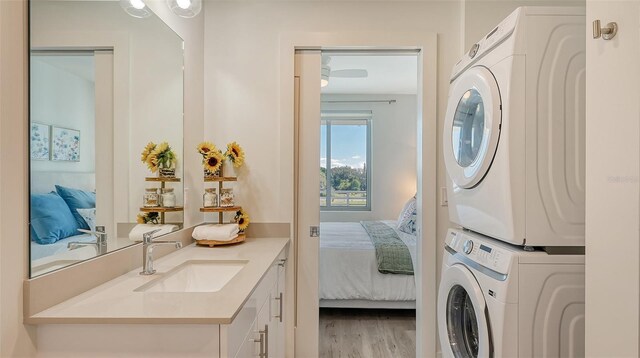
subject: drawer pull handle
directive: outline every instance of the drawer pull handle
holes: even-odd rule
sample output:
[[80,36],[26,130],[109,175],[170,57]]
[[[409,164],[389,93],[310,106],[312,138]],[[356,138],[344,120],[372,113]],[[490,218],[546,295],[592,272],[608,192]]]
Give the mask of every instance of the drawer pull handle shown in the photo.
[[268,358],[268,333],[269,335],[268,329],[268,325],[265,325],[265,326],[264,330],[259,331],[259,332],[261,336],[261,341],[263,341],[260,345],[260,352],[258,356],[258,357],[263,358]]
[[280,323],[281,322],[283,321],[283,294],[284,293],[280,292],[278,297],[275,297],[275,300],[277,300],[279,304],[279,313],[273,318],[278,318]]

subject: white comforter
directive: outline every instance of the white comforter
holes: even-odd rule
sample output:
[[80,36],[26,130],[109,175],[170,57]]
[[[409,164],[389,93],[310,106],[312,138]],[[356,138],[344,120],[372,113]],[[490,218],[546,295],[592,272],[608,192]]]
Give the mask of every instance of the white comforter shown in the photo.
[[[350,299],[396,301],[411,301],[416,299],[415,286],[415,275],[382,274],[378,271],[375,254],[375,249],[366,231],[359,222],[325,222],[321,224],[319,272],[320,282],[320,299],[346,300]],[[416,237],[397,230],[395,221],[383,221],[388,225],[395,229],[399,236],[407,246],[411,254],[414,267],[416,267]]]

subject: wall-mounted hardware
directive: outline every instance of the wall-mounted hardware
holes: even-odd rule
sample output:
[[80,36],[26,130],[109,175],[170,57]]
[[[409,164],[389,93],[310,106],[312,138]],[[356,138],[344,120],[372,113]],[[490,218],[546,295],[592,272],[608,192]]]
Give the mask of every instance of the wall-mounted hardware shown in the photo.
[[606,26],[602,27],[600,20],[593,20],[593,39],[597,39],[601,37],[605,40],[610,40],[616,36],[618,30],[618,26],[616,22],[609,22]]

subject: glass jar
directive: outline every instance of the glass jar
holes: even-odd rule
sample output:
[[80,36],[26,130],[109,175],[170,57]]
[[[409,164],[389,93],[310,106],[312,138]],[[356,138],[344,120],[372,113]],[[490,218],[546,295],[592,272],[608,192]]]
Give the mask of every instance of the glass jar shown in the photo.
[[215,188],[207,188],[206,190],[205,188],[205,193],[203,196],[203,207],[208,208],[214,207],[218,207],[218,196]]
[[225,189],[221,189],[220,198],[220,206],[223,207],[233,207],[234,205],[234,198],[233,189],[229,188]]
[[165,188],[161,189],[161,203],[163,207],[171,208],[176,206],[176,196],[173,188]]
[[145,191],[143,198],[143,207],[156,207],[160,206],[160,197],[158,193],[157,188],[146,188]]

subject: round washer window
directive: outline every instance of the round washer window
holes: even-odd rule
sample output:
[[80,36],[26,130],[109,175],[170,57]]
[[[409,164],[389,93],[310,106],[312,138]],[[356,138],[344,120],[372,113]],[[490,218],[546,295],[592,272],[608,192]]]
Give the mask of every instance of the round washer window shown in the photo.
[[457,106],[453,120],[452,137],[453,154],[459,165],[463,167],[468,167],[475,161],[481,148],[482,142],[484,137],[485,113],[483,101],[479,92],[475,89],[470,89],[464,93]]
[[465,289],[459,285],[454,285],[449,292],[447,302],[447,327],[450,345],[455,357],[464,358],[473,358],[478,357],[479,343],[479,337],[478,324],[474,307],[470,297]]

